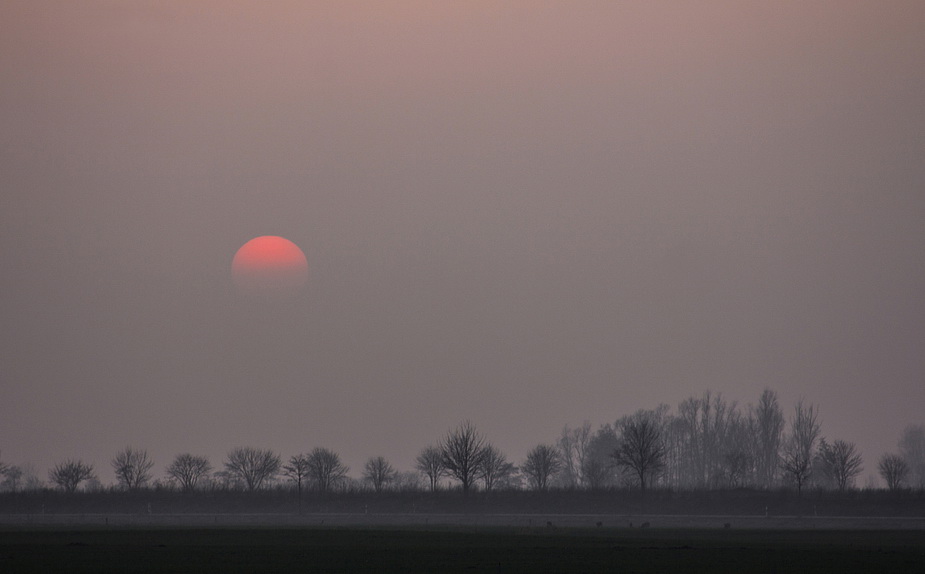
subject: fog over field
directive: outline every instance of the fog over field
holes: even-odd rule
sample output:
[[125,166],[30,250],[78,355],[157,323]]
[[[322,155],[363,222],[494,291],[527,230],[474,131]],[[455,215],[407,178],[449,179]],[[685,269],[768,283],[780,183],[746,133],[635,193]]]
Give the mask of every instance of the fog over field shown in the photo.
[[[555,443],[564,425],[612,423],[621,416],[713,392],[745,408],[770,387],[788,417],[799,399],[818,406],[822,436],[854,442],[864,458],[863,485],[908,426],[925,421],[925,3],[916,0],[736,2],[395,2],[5,0],[0,12],[0,461],[33,467],[43,481],[51,465],[71,456],[94,464],[104,484],[115,481],[109,461],[126,444],[148,450],[158,474],[180,452],[207,455],[216,468],[233,446],[272,448],[286,457],[322,446],[337,451],[358,478],[368,457],[382,454],[399,470],[411,470],[419,451],[468,419],[516,465],[538,443]],[[235,290],[230,264],[239,246],[258,235],[283,235],[305,251],[309,281],[294,297],[262,301]]]

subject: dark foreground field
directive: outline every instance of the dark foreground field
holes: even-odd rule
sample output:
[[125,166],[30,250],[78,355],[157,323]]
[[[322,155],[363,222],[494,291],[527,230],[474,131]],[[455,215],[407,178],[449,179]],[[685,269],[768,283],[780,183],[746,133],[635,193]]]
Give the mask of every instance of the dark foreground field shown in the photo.
[[6,528],[0,531],[0,572],[407,572],[760,572],[925,572],[925,538],[921,531],[723,530],[528,528],[478,528],[442,527],[429,529],[299,528],[150,528],[50,530],[46,527],[28,530]]

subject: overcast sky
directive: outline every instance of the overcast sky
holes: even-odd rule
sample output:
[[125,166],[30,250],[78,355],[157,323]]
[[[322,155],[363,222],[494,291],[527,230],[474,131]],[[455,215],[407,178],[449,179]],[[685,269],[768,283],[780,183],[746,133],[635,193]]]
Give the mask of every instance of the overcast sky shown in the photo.
[[[753,2],[396,2],[68,1],[4,0],[0,5],[0,446],[4,462],[33,464],[41,479],[53,463],[74,456],[95,464],[104,482],[113,480],[108,460],[124,445],[147,448],[161,470],[180,451],[208,455],[217,467],[230,447],[271,447],[287,457],[320,445],[338,450],[357,477],[366,457],[382,454],[404,471],[420,450],[468,418],[517,464],[536,443],[554,441],[564,425],[609,423],[624,414],[712,391],[746,406],[767,386],[777,391],[788,418],[800,396],[820,406],[823,435],[856,442],[867,460],[862,485],[908,424],[925,423],[925,2],[911,1]],[[235,291],[230,270],[232,255],[247,239],[264,234],[283,235],[303,248],[311,270],[307,289],[292,301],[257,304]]]

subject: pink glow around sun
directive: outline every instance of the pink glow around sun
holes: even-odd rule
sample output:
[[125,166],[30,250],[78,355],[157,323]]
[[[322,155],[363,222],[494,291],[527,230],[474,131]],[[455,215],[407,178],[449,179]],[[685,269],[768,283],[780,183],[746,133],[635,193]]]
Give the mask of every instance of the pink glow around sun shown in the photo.
[[235,283],[242,292],[253,295],[264,296],[290,295],[299,291],[306,283],[308,276],[308,265],[305,255],[297,245],[287,239],[277,236],[261,236],[250,240],[237,250],[232,262],[232,272]]

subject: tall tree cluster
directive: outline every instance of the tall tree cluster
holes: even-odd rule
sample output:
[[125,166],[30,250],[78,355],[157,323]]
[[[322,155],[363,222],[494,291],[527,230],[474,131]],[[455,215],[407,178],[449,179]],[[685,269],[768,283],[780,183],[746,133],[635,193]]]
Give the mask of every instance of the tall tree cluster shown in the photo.
[[[795,406],[792,416],[786,420],[775,392],[765,388],[756,404],[741,408],[721,395],[708,392],[682,400],[674,412],[666,405],[619,419],[592,432],[587,426],[576,428],[565,427],[558,441],[563,467],[555,480],[558,485],[568,487],[599,488],[625,484],[638,486],[683,489],[752,487],[765,488],[792,486],[801,492],[806,487],[849,489],[863,470],[856,444],[842,440],[823,440],[818,407],[801,400]],[[637,432],[644,428],[651,435],[657,434],[654,464],[648,464],[639,445]],[[916,431],[906,431],[900,452],[915,451],[918,443]],[[642,466],[649,468],[639,476]]]
[[919,488],[925,488],[925,424],[908,426],[904,431],[899,442],[899,451],[908,468],[908,478],[910,485]]
[[560,456],[562,478],[565,486],[575,488],[589,487],[589,481],[587,464],[589,448],[592,435],[590,422],[585,421],[580,427],[572,428],[566,425],[563,429],[558,442],[558,452]]
[[750,409],[749,426],[750,433],[755,439],[754,445],[755,465],[755,482],[759,487],[769,488],[775,485],[778,474],[779,464],[779,456],[785,425],[784,417],[775,392],[769,389],[764,389],[756,406]]

